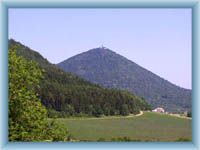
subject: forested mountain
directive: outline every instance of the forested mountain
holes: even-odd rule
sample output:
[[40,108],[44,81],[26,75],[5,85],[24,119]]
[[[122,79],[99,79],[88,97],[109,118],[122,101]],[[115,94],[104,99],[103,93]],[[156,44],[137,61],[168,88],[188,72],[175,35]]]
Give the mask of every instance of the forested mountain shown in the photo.
[[177,86],[171,83],[140,66],[124,57],[114,52],[107,48],[102,47],[100,48],[95,48],[86,52],[79,54],[68,59],[58,64],[59,67],[65,71],[73,73],[93,83],[99,84],[105,87],[112,88],[117,88],[127,90],[132,93],[134,93],[139,96],[143,97],[154,107],[164,107],[167,111],[174,112],[187,111],[191,109],[191,90],[185,89]]
[[150,109],[150,107],[143,98],[140,98],[129,92],[116,89],[110,89],[102,87],[99,85],[90,83],[71,73],[67,73],[60,69],[55,65],[48,62],[48,60],[42,57],[38,52],[34,51],[18,42],[11,39],[9,42],[9,49],[13,49],[10,47],[15,47],[17,55],[25,58],[25,59],[37,62],[39,66],[43,71],[43,78],[40,83],[40,87],[37,88],[38,96],[41,100],[43,105],[45,105],[48,110],[49,117],[63,117],[73,115],[90,115],[99,116],[103,114],[106,115],[127,115],[130,113],[137,113],[141,110],[145,110]]

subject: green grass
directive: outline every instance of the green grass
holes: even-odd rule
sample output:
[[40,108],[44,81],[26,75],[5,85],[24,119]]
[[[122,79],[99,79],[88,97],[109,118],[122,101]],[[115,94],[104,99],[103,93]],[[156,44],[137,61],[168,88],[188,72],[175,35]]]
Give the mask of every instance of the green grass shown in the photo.
[[124,137],[128,137],[133,140],[150,141],[181,141],[181,139],[191,140],[192,135],[191,120],[189,119],[180,118],[163,114],[154,113],[150,112],[145,112],[142,116],[134,117],[118,117],[120,118],[114,117],[115,118],[109,117],[96,119],[94,118],[81,118],[57,119],[57,120],[67,125],[69,131],[73,138],[79,140],[96,141],[101,138],[102,138],[108,141],[114,138]]

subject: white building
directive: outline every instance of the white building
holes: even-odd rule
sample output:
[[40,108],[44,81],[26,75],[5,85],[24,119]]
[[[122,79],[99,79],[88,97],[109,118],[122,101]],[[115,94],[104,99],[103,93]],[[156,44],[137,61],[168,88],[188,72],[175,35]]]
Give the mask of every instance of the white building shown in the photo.
[[165,111],[163,108],[159,107],[153,110],[151,111],[153,112],[164,113]]

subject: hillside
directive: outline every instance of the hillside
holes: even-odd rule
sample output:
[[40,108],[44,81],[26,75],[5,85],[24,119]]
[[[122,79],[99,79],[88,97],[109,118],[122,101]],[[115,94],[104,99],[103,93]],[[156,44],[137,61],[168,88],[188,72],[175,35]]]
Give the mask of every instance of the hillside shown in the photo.
[[17,55],[25,58],[28,60],[37,62],[40,67],[43,71],[43,78],[37,90],[39,97],[48,110],[49,117],[64,117],[74,115],[90,115],[94,116],[107,115],[128,115],[130,112],[135,114],[142,110],[149,109],[149,105],[142,99],[126,91],[119,90],[115,89],[108,89],[84,80],[79,77],[69,73],[64,72],[55,65],[50,63],[47,59],[43,58],[38,52],[34,51],[18,42],[13,40],[9,40],[9,48],[15,47]]
[[65,71],[73,73],[93,83],[99,84],[105,87],[110,88],[117,88],[127,90],[132,93],[134,93],[139,96],[144,98],[154,107],[164,107],[168,111],[173,112],[186,111],[191,110],[191,91],[177,86],[169,82],[135,63],[109,49],[103,47],[101,48],[95,48],[85,52],[72,57],[58,64],[59,67]]

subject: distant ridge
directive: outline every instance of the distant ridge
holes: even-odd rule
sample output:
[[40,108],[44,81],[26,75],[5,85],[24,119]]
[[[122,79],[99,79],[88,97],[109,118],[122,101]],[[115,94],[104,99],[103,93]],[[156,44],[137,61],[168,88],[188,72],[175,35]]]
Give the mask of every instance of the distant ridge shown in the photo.
[[65,60],[58,64],[59,67],[65,71],[73,73],[91,82],[96,83],[109,88],[115,88],[124,89],[136,94],[137,95],[144,98],[154,107],[164,107],[167,111],[172,112],[176,112],[191,111],[191,101],[192,99],[191,94],[191,90],[185,89],[177,86],[171,83],[148,70],[131,61],[124,57],[105,47],[98,47],[100,48],[95,48],[82,53]]

